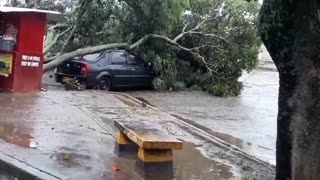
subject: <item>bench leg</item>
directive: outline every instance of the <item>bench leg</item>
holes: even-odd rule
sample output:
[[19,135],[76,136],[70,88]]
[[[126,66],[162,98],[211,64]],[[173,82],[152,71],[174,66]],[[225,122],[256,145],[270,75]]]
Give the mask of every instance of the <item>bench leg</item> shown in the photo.
[[116,135],[115,151],[119,156],[121,152],[137,152],[138,148],[138,146],[131,141],[126,135],[119,131],[118,131]]
[[150,163],[157,162],[169,162],[173,161],[173,155],[172,150],[148,150],[141,148],[139,148],[138,156],[141,161]]
[[173,159],[173,155],[172,150],[148,150],[140,148],[138,154],[139,159],[137,161],[136,166],[138,171],[143,175],[145,179],[167,179],[165,180],[174,178]]

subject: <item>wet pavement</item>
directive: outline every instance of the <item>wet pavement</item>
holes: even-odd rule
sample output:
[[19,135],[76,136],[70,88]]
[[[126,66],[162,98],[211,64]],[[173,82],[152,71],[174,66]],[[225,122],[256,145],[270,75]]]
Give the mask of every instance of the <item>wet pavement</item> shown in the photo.
[[17,180],[19,179],[15,177],[11,175],[10,176],[7,172],[1,171],[0,171],[0,179],[3,180]]
[[[119,157],[114,153],[115,131],[112,121],[118,119],[135,120],[139,119],[152,122],[161,126],[165,129],[165,133],[181,140],[187,143],[184,150],[174,152],[174,167],[175,179],[213,179],[241,179],[241,177],[253,177],[259,179],[273,179],[274,175],[272,167],[238,156],[230,151],[217,147],[206,139],[194,134],[192,128],[187,128],[174,117],[153,108],[144,106],[135,100],[123,95],[94,91],[85,91],[81,92],[65,91],[61,89],[49,88],[49,91],[29,94],[0,94],[0,155],[9,157],[29,167],[37,170],[55,179],[144,179],[136,168],[136,153],[131,154],[127,157]],[[152,177],[156,180],[160,177]]]
[[203,92],[181,92],[165,93],[149,91],[126,92],[133,96],[145,100],[163,110],[200,128],[213,135],[242,149],[248,153],[272,164],[275,164],[276,119],[277,113],[278,81],[278,73],[270,71],[254,71],[253,73],[245,74],[241,79],[244,83],[244,89],[242,93],[239,97],[222,98],[214,97]]

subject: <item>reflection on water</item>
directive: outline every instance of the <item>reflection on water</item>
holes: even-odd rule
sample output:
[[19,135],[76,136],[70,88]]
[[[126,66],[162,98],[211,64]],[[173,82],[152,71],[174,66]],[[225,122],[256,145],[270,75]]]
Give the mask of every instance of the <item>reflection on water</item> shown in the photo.
[[215,179],[220,180],[229,179],[233,177],[230,166],[206,158],[196,149],[195,149],[193,145],[189,143],[184,143],[184,149],[181,151],[174,151],[174,159],[176,175],[176,179],[179,180],[192,179],[211,180]]
[[[212,160],[206,158],[201,154],[199,150],[195,149],[194,145],[189,143],[184,143],[184,149],[180,151],[174,151],[174,165],[173,163],[174,179],[177,180],[187,180],[191,179],[198,180],[225,180],[233,178],[233,174],[231,171],[231,167],[222,163]],[[169,180],[163,177],[168,177],[172,171],[165,171],[161,172],[160,168],[158,173],[151,174],[146,171],[143,175],[139,166],[137,166],[137,152],[133,152],[131,153],[121,153],[121,156],[115,159],[113,163],[121,169],[116,172],[111,173],[110,179],[123,180],[130,178],[134,180],[138,179],[145,180]]]
[[33,137],[27,134],[24,134],[17,132],[17,128],[15,127],[13,123],[0,123],[0,139],[1,139],[9,143],[24,147],[32,148],[35,147],[35,144],[33,140]]

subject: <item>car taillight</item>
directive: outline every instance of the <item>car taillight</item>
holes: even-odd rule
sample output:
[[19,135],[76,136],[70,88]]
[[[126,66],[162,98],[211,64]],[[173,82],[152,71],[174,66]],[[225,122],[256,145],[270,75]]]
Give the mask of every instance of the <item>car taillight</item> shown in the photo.
[[87,63],[83,63],[81,69],[81,74],[85,76],[88,75],[89,71],[89,64]]

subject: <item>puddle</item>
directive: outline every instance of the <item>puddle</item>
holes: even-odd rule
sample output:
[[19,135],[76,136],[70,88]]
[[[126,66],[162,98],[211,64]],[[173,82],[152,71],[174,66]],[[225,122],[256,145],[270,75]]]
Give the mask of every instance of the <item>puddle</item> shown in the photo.
[[193,144],[188,143],[184,143],[183,151],[174,151],[174,164],[176,176],[176,180],[194,179],[209,180],[215,179],[220,180],[227,180],[233,178],[233,174],[231,171],[231,166],[212,160],[206,158],[202,155],[200,151],[195,148]]
[[86,161],[91,159],[91,156],[85,155],[75,153],[71,153],[59,152],[61,153],[56,153],[51,156],[51,159],[58,161],[60,165],[62,165],[68,167],[72,167],[79,166],[81,165],[80,161],[82,160]]
[[[200,151],[195,148],[193,144],[188,143],[184,143],[184,148],[180,151],[174,151],[174,159],[173,166],[174,180],[228,180],[234,178],[233,174],[231,171],[231,166],[226,165],[213,160],[208,159],[203,156]],[[151,180],[168,180],[168,178],[163,178],[168,176],[170,172],[168,171],[160,172],[153,174],[148,173],[147,177],[141,175],[141,169],[137,168],[137,162],[139,161],[137,158],[137,152],[133,152],[131,153],[123,153],[119,156],[113,161],[113,165],[119,167],[119,171],[117,172],[112,171],[112,168],[108,173],[104,174],[111,179],[128,179],[128,177],[134,180],[138,179]]]
[[1,139],[8,143],[24,147],[33,148],[35,148],[36,144],[34,141],[32,136],[27,134],[24,134],[17,132],[17,128],[15,127],[13,123],[0,123],[0,139]]

